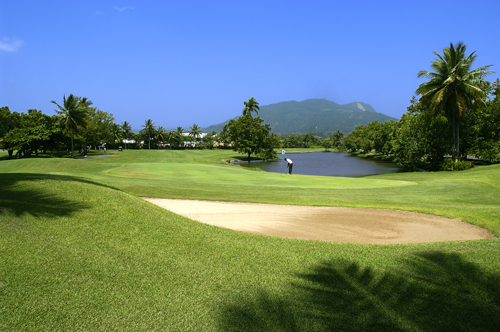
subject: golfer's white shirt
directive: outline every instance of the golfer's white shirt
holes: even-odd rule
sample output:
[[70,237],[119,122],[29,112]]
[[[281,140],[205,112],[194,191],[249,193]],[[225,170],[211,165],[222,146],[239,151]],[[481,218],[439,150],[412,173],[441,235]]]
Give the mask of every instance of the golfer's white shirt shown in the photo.
[[289,163],[287,164],[293,164],[292,160],[290,159],[285,160]]

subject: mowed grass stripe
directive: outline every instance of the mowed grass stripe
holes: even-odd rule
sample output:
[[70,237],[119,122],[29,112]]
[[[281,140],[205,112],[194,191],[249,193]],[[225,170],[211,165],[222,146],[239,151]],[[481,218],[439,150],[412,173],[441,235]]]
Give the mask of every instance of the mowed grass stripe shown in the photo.
[[234,186],[237,182],[239,186],[245,186],[303,188],[337,188],[349,189],[395,187],[400,186],[415,185],[416,183],[405,181],[356,178],[328,177],[301,175],[296,175],[290,176],[286,174],[272,173],[257,171],[250,171],[241,167],[197,164],[157,163],[158,164],[132,163],[134,164],[121,165],[101,173],[106,175],[126,178],[143,179],[161,179],[173,182],[180,180],[184,183],[189,182],[195,182],[199,185],[223,185],[230,184]]

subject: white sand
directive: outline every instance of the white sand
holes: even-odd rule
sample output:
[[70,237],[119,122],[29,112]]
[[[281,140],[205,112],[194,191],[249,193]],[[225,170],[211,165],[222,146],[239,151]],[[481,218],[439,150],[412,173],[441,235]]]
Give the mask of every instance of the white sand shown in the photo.
[[245,232],[289,238],[339,242],[369,243],[376,244],[390,244],[436,242],[462,240],[476,240],[496,237],[491,233],[483,228],[462,222],[458,219],[452,219],[426,214],[395,210],[331,207],[318,207],[224,202],[149,198],[143,199],[177,214],[203,223]]

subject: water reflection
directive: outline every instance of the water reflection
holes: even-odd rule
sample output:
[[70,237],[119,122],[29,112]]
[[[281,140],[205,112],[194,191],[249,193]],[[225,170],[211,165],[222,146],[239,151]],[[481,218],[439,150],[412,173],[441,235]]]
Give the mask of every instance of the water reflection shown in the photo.
[[[294,163],[293,170],[293,174],[332,176],[351,177],[358,177],[370,175],[385,174],[399,172],[403,170],[403,168],[393,163],[384,162],[380,161],[357,157],[348,153],[336,152],[311,152],[309,153],[288,153],[284,156],[291,159]],[[248,162],[244,161],[235,163],[243,166],[252,168],[257,167],[268,172],[287,173],[286,161],[273,161],[269,162],[257,161]],[[277,156],[281,159],[281,153]]]

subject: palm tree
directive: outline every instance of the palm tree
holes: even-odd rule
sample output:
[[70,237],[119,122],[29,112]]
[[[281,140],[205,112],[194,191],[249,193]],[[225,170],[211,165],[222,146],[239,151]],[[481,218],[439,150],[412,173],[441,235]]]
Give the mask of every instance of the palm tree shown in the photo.
[[179,147],[183,147],[184,145],[184,137],[183,132],[184,134],[184,129],[180,126],[179,125],[176,129],[175,134],[177,144],[178,142]]
[[450,42],[450,46],[443,49],[443,57],[434,50],[434,54],[438,57],[430,64],[434,72],[424,71],[419,71],[418,78],[422,77],[429,78],[429,82],[421,83],[416,91],[416,95],[421,95],[420,102],[430,110],[433,114],[437,115],[440,111],[444,112],[452,128],[452,154],[453,160],[460,156],[459,149],[459,121],[463,114],[471,110],[474,103],[485,104],[484,100],[487,95],[484,89],[488,82],[482,78],[495,72],[487,70],[490,65],[471,70],[471,67],[477,56],[474,51],[468,56],[465,55],[466,47],[461,41],[455,45]]
[[111,134],[112,132],[113,140],[113,147],[115,150],[115,146],[116,140],[120,141],[119,134],[121,130],[119,125],[115,123],[111,123],[110,128]]
[[246,103],[244,100],[244,104],[245,106],[243,110],[243,115],[250,115],[251,117],[251,112],[255,112],[257,115],[259,109],[260,111],[259,104],[255,99],[256,98],[252,97]]
[[172,131],[168,131],[165,135],[166,135],[166,137],[165,141],[169,144],[169,148],[170,150],[172,149],[172,145],[176,142],[177,138],[176,137],[176,133]]
[[55,110],[59,116],[65,130],[69,129],[71,134],[71,158],[73,158],[74,152],[74,133],[77,134],[79,127],[86,127],[86,122],[88,114],[88,107],[93,103],[86,98],[77,97],[71,94],[67,98],[63,95],[63,106],[59,105],[58,103],[52,100],[51,102],[57,106],[60,110]]
[[[126,121],[125,121],[120,125],[120,129],[123,136],[127,141],[132,130],[131,125]],[[125,145],[126,147],[126,142]]]
[[[164,139],[165,141],[164,137],[167,133],[165,129],[161,126],[160,125],[157,129],[157,140],[158,138],[158,141],[161,136],[161,141],[163,145]],[[164,145],[163,146],[164,148]]]
[[193,124],[193,126],[189,127],[192,129],[188,132],[191,137],[193,137],[193,140],[198,141],[199,141],[200,137],[200,136],[202,132],[201,128],[199,128],[197,124]]
[[154,134],[155,128],[154,124],[155,124],[151,119],[148,119],[145,121],[145,125],[143,125],[144,129],[141,131],[148,135],[148,146],[150,150],[150,144],[151,138]]

